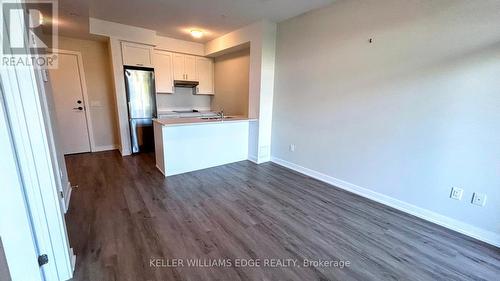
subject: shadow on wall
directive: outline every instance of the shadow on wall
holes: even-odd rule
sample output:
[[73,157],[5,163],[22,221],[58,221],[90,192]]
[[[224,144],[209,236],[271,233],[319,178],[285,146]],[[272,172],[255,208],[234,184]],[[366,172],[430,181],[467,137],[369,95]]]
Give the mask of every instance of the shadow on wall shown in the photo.
[[249,70],[250,48],[240,50],[227,54],[225,54],[215,58],[214,70],[215,90],[216,95],[213,97],[211,105],[213,110],[217,111],[224,108],[225,113],[229,115],[235,115],[248,116],[249,84]]

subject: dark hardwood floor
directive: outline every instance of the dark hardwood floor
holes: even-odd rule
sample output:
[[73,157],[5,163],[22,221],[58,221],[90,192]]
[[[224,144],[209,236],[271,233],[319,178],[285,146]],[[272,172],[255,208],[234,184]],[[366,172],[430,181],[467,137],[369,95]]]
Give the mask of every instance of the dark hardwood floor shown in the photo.
[[[74,280],[81,281],[204,280],[500,280],[500,249],[493,247],[388,207],[352,194],[271,163],[256,165],[247,161],[165,178],[155,168],[153,155],[145,154],[123,158],[116,152],[73,155],[66,158],[71,183],[80,185],[73,192],[67,219],[70,242],[77,255],[77,263]],[[303,267],[303,260],[328,260],[350,262],[349,266],[321,264],[316,267]],[[283,261],[282,266],[274,267],[264,263],[287,258],[298,262],[296,267]],[[260,260],[259,266],[249,268],[236,263]],[[190,267],[186,262],[198,259],[206,267]],[[170,266],[174,262],[182,262],[184,266]],[[206,266],[215,261],[219,266]]]

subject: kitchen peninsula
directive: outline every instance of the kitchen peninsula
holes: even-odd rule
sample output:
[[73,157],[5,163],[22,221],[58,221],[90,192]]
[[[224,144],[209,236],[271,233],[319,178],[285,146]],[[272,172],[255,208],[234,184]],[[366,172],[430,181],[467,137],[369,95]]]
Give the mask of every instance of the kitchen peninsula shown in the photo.
[[203,118],[180,118],[158,119],[154,120],[155,150],[156,166],[165,176],[169,176],[212,167],[240,161],[247,160],[248,156],[249,123],[256,120],[243,117],[227,117],[223,118],[205,117]]

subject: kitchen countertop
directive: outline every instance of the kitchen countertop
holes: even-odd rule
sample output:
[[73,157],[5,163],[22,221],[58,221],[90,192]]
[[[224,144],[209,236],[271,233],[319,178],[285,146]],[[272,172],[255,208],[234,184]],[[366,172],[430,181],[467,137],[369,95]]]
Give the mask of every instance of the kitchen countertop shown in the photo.
[[196,125],[216,123],[242,122],[243,121],[255,121],[258,119],[253,119],[241,116],[229,116],[229,118],[223,120],[219,119],[213,119],[191,118],[172,118],[158,119],[154,119],[154,122],[158,123],[164,126],[177,126]]
[[216,112],[208,111],[187,111],[183,112],[169,111],[159,111],[157,112],[158,116],[158,119],[167,118],[190,118],[205,117],[216,116],[217,114]]

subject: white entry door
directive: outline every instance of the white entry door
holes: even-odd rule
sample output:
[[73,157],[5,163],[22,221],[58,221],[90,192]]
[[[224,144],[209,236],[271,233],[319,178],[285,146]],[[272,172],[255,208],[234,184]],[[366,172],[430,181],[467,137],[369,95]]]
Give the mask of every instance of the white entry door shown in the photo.
[[77,54],[58,53],[58,67],[49,71],[56,114],[59,136],[60,136],[64,154],[91,152],[89,133],[89,127],[87,123],[86,109],[84,98],[85,81],[82,76],[79,58]]

